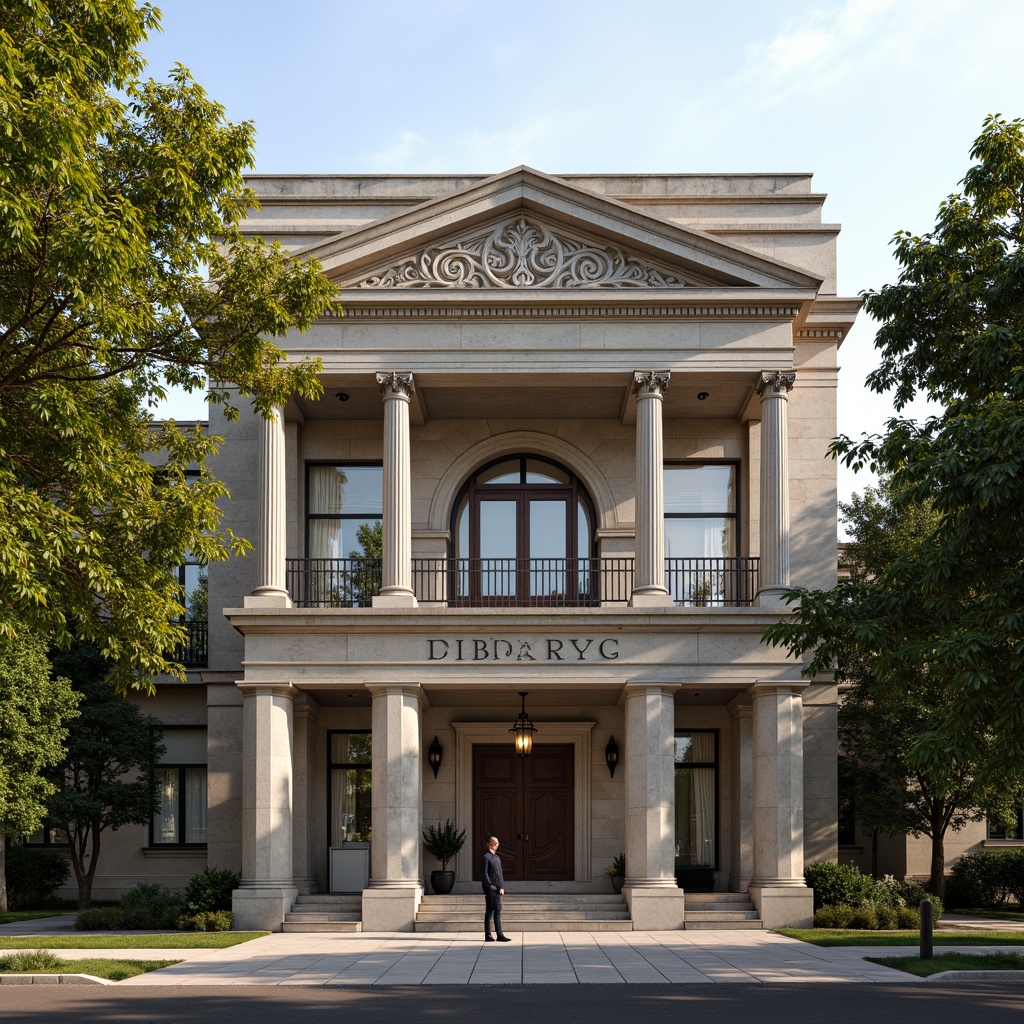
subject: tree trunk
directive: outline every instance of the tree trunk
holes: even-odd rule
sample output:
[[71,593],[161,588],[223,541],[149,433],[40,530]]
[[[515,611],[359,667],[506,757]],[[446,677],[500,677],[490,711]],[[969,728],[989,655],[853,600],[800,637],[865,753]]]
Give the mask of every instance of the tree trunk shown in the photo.
[[88,910],[91,906],[93,882],[99,858],[100,832],[98,825],[93,824],[86,833],[87,838],[91,838],[88,855],[83,853],[83,861],[85,856],[89,856],[89,867],[83,871],[79,880],[79,910]]
[[944,836],[946,828],[944,817],[945,806],[938,800],[933,801],[931,816],[931,836],[932,840],[930,878],[928,887],[930,892],[941,899],[944,894],[945,875],[944,870]]
[[6,837],[0,834],[0,913],[6,913],[8,910],[8,898],[5,873],[6,863]]

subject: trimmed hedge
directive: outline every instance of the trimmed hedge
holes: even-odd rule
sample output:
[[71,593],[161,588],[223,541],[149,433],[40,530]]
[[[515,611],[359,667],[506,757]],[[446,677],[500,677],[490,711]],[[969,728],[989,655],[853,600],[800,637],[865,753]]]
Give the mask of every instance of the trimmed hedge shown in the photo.
[[232,892],[240,886],[240,875],[232,871],[207,868],[193,876],[190,880],[184,894],[184,904],[187,912],[193,916],[218,911],[230,911],[232,907]]
[[994,908],[1009,902],[1024,904],[1024,850],[1015,849],[964,854],[954,865],[946,884],[946,899],[949,906],[961,908]]

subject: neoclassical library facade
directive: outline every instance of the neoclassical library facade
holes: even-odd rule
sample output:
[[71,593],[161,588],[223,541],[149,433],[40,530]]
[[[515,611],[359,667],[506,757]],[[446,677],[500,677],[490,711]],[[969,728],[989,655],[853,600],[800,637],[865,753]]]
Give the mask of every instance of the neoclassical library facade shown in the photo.
[[[486,836],[498,835],[510,892],[561,895],[610,893],[606,869],[623,853],[626,918],[633,929],[685,928],[698,894],[746,894],[763,926],[809,923],[812,908],[803,865],[837,856],[836,686],[802,676],[800,664],[760,642],[789,584],[828,587],[836,576],[836,479],[825,450],[836,431],[837,352],[860,303],[835,294],[836,225],[821,222],[823,200],[807,174],[548,175],[523,167],[494,176],[252,176],[261,204],[244,229],[317,261],[339,290],[337,312],[284,342],[290,355],[322,360],[323,398],[290,400],[273,419],[212,417],[208,429],[224,439],[213,467],[230,491],[225,520],[254,543],[254,554],[208,568],[209,620],[191,623],[188,682],[163,681],[145,707],[167,726],[160,809],[149,829],[121,830],[104,851],[95,894],[114,893],[144,878],[178,885],[206,864],[240,871],[235,926],[279,929],[302,896],[346,894],[365,930],[414,929],[438,863],[423,850],[422,828],[451,818],[468,838],[455,860],[455,894],[479,893],[478,866]],[[204,570],[183,567],[186,590]]]

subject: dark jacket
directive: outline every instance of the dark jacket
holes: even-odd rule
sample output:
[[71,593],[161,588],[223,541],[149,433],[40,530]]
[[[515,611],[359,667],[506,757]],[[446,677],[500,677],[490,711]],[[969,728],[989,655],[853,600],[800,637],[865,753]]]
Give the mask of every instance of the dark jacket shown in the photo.
[[499,857],[488,849],[482,856],[481,867],[481,876],[482,888],[484,892],[492,891],[496,892],[504,888],[503,871]]

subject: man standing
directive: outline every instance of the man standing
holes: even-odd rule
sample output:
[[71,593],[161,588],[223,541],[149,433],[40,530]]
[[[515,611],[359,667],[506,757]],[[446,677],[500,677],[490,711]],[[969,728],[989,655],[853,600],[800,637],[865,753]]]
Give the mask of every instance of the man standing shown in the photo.
[[490,922],[492,914],[498,942],[507,942],[512,940],[503,934],[501,922],[501,897],[504,893],[504,882],[501,862],[497,855],[499,840],[492,836],[488,841],[487,848],[482,857],[481,868],[481,880],[486,902],[485,907],[485,941],[495,941],[490,932]]

